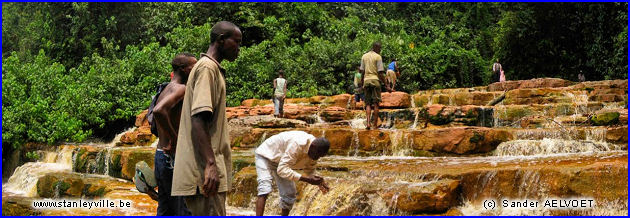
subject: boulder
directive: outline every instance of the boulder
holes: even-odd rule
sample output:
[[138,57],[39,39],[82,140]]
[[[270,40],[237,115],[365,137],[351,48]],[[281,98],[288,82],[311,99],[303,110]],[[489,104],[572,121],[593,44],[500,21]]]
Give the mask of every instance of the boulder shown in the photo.
[[122,135],[119,142],[116,143],[116,146],[148,146],[152,144],[152,143],[158,138],[152,134],[150,128],[150,126],[146,125],[148,126],[141,126],[130,132],[128,132]]
[[623,126],[621,127],[609,127],[607,128],[605,138],[607,142],[611,143],[622,144],[626,144],[628,141],[628,133],[627,126]]
[[390,135],[388,131],[372,130],[361,130],[358,132],[359,144],[359,151],[361,154],[365,154],[382,155],[388,150],[391,145]]
[[598,126],[608,126],[618,124],[619,122],[620,113],[618,112],[604,112],[595,115],[591,117],[591,121],[593,125]]
[[49,173],[39,179],[37,183],[37,192],[39,197],[48,198],[81,197],[87,198],[102,197],[107,193],[118,188],[125,188],[130,189],[134,186],[129,182],[125,182],[109,177],[105,177],[92,175],[88,175],[76,173]]
[[345,108],[334,106],[330,107],[328,107],[322,110],[321,115],[320,115],[323,120],[327,122],[332,122],[346,119],[346,114],[347,110]]
[[135,149],[125,149],[121,151],[120,165],[121,169],[120,176],[119,178],[130,180],[135,176],[135,164],[141,161],[145,161],[153,169],[155,153],[155,148],[137,148]]
[[392,184],[381,193],[382,198],[390,201],[385,202],[390,208],[412,214],[427,212],[445,212],[450,208],[459,204],[459,181],[457,180],[445,179],[443,180],[402,184]]
[[147,116],[148,110],[147,108],[147,110],[143,110],[141,113],[136,116],[135,125],[136,127],[145,126],[149,126],[148,120],[146,114]]
[[341,95],[337,95],[331,96],[332,101],[332,105],[338,107],[344,108],[348,108],[348,105],[351,99],[349,99],[353,96],[349,94],[339,94]]
[[482,127],[454,127],[450,128],[412,131],[413,145],[416,150],[430,151],[434,152],[458,154],[469,154],[490,152],[496,148],[501,143],[511,139],[514,137],[506,130],[494,129]]
[[324,135],[328,139],[330,143],[330,147],[329,154],[344,155],[348,154],[348,150],[352,148],[355,133],[349,129],[326,129]]
[[411,99],[410,95],[404,92],[382,92],[381,96],[382,100],[383,101],[379,105],[383,108],[409,108],[411,105]]

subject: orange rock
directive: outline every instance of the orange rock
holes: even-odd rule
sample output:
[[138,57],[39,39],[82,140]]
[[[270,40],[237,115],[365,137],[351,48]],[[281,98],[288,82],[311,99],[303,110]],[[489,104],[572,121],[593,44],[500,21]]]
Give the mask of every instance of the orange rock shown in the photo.
[[391,146],[391,142],[390,137],[388,132],[377,130],[362,130],[358,132],[360,150],[366,152],[381,154],[387,149]]
[[567,80],[556,78],[536,78],[538,79],[525,80],[521,80],[501,82],[496,82],[488,85],[488,91],[500,91],[517,89],[532,88],[548,88],[565,87],[569,86],[573,84],[573,82]]
[[627,143],[628,138],[627,126],[622,126],[624,127],[611,127],[607,128],[606,135],[606,140],[607,142],[616,143]]
[[292,105],[285,105],[284,108],[284,114],[285,118],[292,119],[308,120],[311,117],[316,114],[317,114],[318,107],[316,106],[312,106]]
[[427,107],[427,114],[430,116],[435,116],[442,112],[445,107],[444,105],[438,104],[434,104]]
[[328,97],[324,96],[313,96],[309,98],[309,102],[312,104],[320,104]]
[[459,181],[457,180],[446,179],[444,180],[426,182],[422,185],[404,184],[398,185],[394,185],[381,195],[383,199],[396,199],[391,201],[387,201],[388,206],[395,209],[411,213],[430,212],[442,212],[446,211],[450,208],[455,206],[459,203],[458,198],[460,194],[459,191]]
[[146,116],[148,112],[148,109],[141,112],[141,113],[136,116],[135,126],[137,127],[144,126],[149,126],[148,120]]
[[330,144],[330,150],[329,154],[346,155],[352,144],[354,132],[348,129],[326,129],[325,132],[325,137],[329,140]]
[[407,108],[411,106],[411,99],[410,95],[404,92],[382,92],[381,96],[382,100],[380,106],[384,108]]
[[482,127],[454,127],[452,128],[447,128],[428,130],[412,131],[413,143],[414,148],[418,150],[462,154],[482,153],[492,151],[502,142],[510,140],[512,136],[508,131],[504,130],[494,129]]
[[309,98],[289,98],[285,100],[285,104],[306,104],[310,103],[310,102]]
[[254,106],[262,106],[270,104],[272,104],[271,100],[267,99],[247,99],[242,101],[241,106],[253,107]]
[[349,94],[339,94],[341,95],[336,95],[331,97],[333,102],[333,106],[341,107],[342,108],[346,108],[348,107],[348,103],[351,97],[351,95]]
[[321,115],[322,119],[328,122],[332,122],[336,121],[343,120],[345,119],[347,110],[344,108],[339,107],[335,106],[334,106],[323,109]]
[[124,144],[134,144],[136,142],[137,138],[137,132],[135,131],[131,132],[129,132],[124,134],[120,139],[120,142]]

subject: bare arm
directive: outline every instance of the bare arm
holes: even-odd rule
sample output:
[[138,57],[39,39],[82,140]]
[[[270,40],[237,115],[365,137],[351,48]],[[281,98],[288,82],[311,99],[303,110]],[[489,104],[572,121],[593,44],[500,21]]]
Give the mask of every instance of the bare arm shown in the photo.
[[202,163],[205,163],[203,193],[206,196],[217,191],[219,183],[217,169],[215,162],[215,157],[210,140],[210,137],[207,130],[211,124],[212,117],[212,113],[208,111],[204,111],[192,116],[192,120],[191,127],[192,127],[191,136],[194,150],[202,159]]
[[185,87],[180,87],[174,86],[174,91],[165,96],[156,105],[154,109],[155,118],[158,125],[166,129],[169,136],[168,138],[173,139],[170,143],[171,143],[171,149],[175,150],[177,135],[177,130],[171,121],[170,112],[174,106],[180,102],[183,99],[185,91]]

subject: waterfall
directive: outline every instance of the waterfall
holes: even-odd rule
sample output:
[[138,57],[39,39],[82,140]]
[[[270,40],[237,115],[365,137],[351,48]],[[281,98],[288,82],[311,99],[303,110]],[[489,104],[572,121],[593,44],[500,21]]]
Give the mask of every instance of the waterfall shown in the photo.
[[[3,191],[6,191],[23,196],[30,197],[37,197],[37,181],[43,176],[50,173],[71,172],[72,170],[72,154],[73,148],[70,146],[63,146],[63,148],[58,151],[58,155],[55,155],[54,162],[28,162],[16,169],[11,177],[9,178],[7,183],[3,184]],[[45,158],[45,161],[52,161],[54,158]]]
[[501,143],[494,152],[494,156],[524,156],[547,155],[551,155],[561,153],[572,153],[593,152],[597,152],[615,150],[623,149],[623,146],[609,144],[605,142],[582,141],[555,139],[548,139],[546,138],[542,140],[515,140]]
[[411,125],[410,129],[416,129],[417,127],[418,121],[420,110],[415,110],[414,115],[414,120],[412,126]]
[[106,144],[107,147],[115,147],[116,145],[116,143],[120,142],[121,137],[126,134],[126,133],[135,131],[138,128],[136,127],[132,127],[116,135],[113,140],[109,143]]

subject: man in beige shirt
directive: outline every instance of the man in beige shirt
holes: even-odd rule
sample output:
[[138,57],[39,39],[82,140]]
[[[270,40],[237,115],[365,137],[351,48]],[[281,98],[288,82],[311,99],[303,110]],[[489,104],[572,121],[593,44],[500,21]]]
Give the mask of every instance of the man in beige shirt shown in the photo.
[[[263,216],[267,196],[272,190],[272,183],[275,179],[280,195],[280,206],[282,210],[282,215],[287,216],[292,208],[296,198],[296,192],[295,182],[300,181],[319,186],[320,190],[325,193],[329,189],[322,177],[312,175],[314,171],[317,160],[327,154],[330,146],[329,141],[325,138],[316,138],[312,135],[302,131],[286,131],[273,136],[264,141],[255,151],[255,161],[258,185],[258,198],[256,204],[256,216]],[[303,169],[304,175],[293,170],[295,169]]]
[[172,196],[185,196],[186,204],[194,216],[212,216],[225,215],[225,205],[226,193],[231,187],[232,167],[226,113],[226,100],[225,71],[220,64],[222,60],[234,61],[238,57],[242,34],[238,26],[226,21],[222,21],[215,24],[211,30],[211,44],[207,52],[203,54],[191,71],[187,83],[183,102],[177,141],[175,162],[172,189]]
[[383,67],[382,58],[379,53],[381,52],[381,42],[374,42],[372,46],[372,50],[366,53],[362,56],[359,70],[362,75],[362,85],[364,90],[366,111],[367,125],[366,124],[367,129],[377,128],[379,104],[381,101],[381,84],[385,84],[386,90],[391,91],[389,85],[385,82],[383,74],[385,72]]

